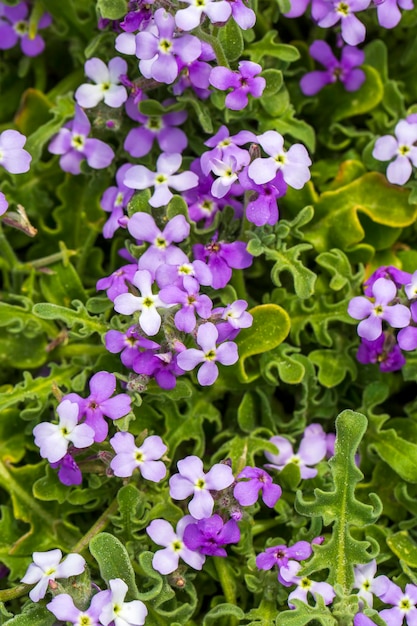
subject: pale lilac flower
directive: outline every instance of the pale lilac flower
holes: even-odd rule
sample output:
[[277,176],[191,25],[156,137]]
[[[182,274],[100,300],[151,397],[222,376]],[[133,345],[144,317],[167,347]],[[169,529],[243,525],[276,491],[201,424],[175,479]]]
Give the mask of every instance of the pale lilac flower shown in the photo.
[[231,6],[232,12],[232,16],[234,20],[239,26],[243,30],[247,30],[251,28],[255,25],[256,19],[256,15],[254,11],[247,6],[243,0],[227,0]]
[[288,547],[286,545],[282,544],[268,548],[264,552],[259,554],[256,558],[256,566],[262,570],[270,570],[276,565],[278,568],[278,580],[287,587],[291,584],[281,577],[281,569],[287,569],[290,560],[301,561],[310,557],[312,553],[312,547],[310,543],[305,541],[300,541]]
[[23,148],[26,142],[26,137],[18,131],[9,129],[0,133],[0,166],[3,166],[9,173],[16,174],[25,173],[29,171],[32,158],[30,154],[25,150]]
[[238,70],[235,72],[225,67],[219,66],[213,68],[210,75],[210,84],[220,90],[224,91],[231,88],[233,90],[227,94],[225,101],[226,107],[232,110],[241,110],[247,106],[248,102],[248,94],[255,98],[259,98],[262,94],[267,83],[263,77],[257,76],[261,73],[262,68],[259,64],[249,61],[241,61],[238,65]]
[[372,293],[375,301],[372,303],[369,299],[362,296],[355,297],[349,302],[348,309],[349,315],[355,319],[362,320],[359,324],[357,331],[359,336],[370,341],[377,339],[382,333],[382,320],[387,321],[393,328],[402,328],[409,325],[411,315],[410,310],[405,306],[401,304],[397,304],[389,305],[397,295],[397,287],[392,281],[384,278],[378,278],[372,286]]
[[131,408],[131,399],[128,394],[124,393],[113,396],[116,389],[116,377],[111,373],[104,371],[100,371],[93,375],[89,382],[90,394],[87,398],[83,398],[75,393],[71,393],[64,396],[64,400],[69,400],[78,404],[80,411],[80,415],[86,415],[85,423],[93,429],[94,433],[94,440],[99,443],[106,438],[108,431],[108,425],[104,417],[108,417],[113,420],[116,420],[127,415]]
[[[397,349],[401,348],[402,350],[409,351],[415,350],[417,347],[417,303],[414,301],[411,305],[410,309],[411,311],[412,323],[411,325],[401,329],[398,333],[397,338],[398,344]],[[401,364],[402,366],[405,362],[404,356]]]
[[396,27],[400,21],[402,14],[398,7],[404,10],[412,10],[414,6],[413,0],[387,0],[375,2],[376,6],[378,22],[384,28],[388,29]]
[[178,10],[176,11],[175,18],[176,25],[182,30],[189,31],[199,26],[203,14],[207,15],[211,23],[222,22],[226,22],[229,18],[232,12],[230,4],[225,0],[181,0],[189,5],[187,8]]
[[159,266],[156,272],[156,281],[161,288],[171,285],[182,286],[184,278],[188,276],[195,278],[201,285],[211,285],[212,281],[212,275],[210,270],[206,264],[198,260],[191,262],[187,259],[187,261],[182,263],[169,264],[165,263]]
[[111,623],[115,626],[144,626],[148,611],[144,603],[139,600],[135,600],[125,603],[124,599],[128,590],[127,584],[119,578],[109,580],[109,585],[111,592],[111,598],[109,603],[102,609],[99,619],[102,625],[107,626]]
[[96,84],[83,84],[78,87],[74,96],[78,104],[84,108],[91,108],[97,106],[102,100],[108,106],[114,108],[119,108],[126,101],[128,96],[126,88],[120,84],[120,76],[126,74],[127,70],[127,64],[125,60],[119,57],[112,58],[107,65],[100,58],[94,57],[86,61],[84,68],[86,76]]
[[417,124],[411,124],[402,119],[395,127],[395,138],[390,135],[386,135],[377,139],[372,154],[374,158],[380,161],[386,161],[394,159],[388,166],[386,174],[389,182],[394,184],[403,185],[408,181],[412,173],[412,165],[417,166],[417,148],[414,144],[417,140]]
[[326,453],[326,436],[320,424],[311,424],[305,430],[296,455],[293,451],[293,447],[285,437],[275,436],[269,440],[278,448],[278,454],[274,454],[270,452],[265,452],[265,455],[269,462],[265,467],[272,469],[282,470],[288,463],[293,463],[299,466],[301,478],[305,479],[314,478],[317,474],[317,470],[308,466],[315,465],[325,457]]
[[40,423],[34,428],[33,432],[35,439],[35,443],[40,449],[40,455],[51,463],[55,463],[64,457],[67,452],[70,441],[76,448],[85,448],[91,446],[94,441],[94,430],[86,424],[78,424],[79,414],[79,406],[75,403],[67,399],[63,401],[58,405],[57,410],[59,421],[58,425],[47,422]]
[[71,174],[76,175],[81,173],[80,164],[85,158],[89,166],[95,169],[102,169],[108,167],[114,158],[114,150],[104,142],[98,139],[88,138],[91,129],[91,125],[85,113],[80,106],[75,105],[75,118],[64,126],[52,140],[48,147],[49,151],[54,154],[61,155],[59,162],[62,170]]
[[138,311],[140,312],[139,319],[139,324],[144,332],[148,335],[152,336],[157,334],[161,325],[161,317],[157,309],[160,308],[169,308],[161,300],[157,294],[153,294],[152,290],[153,278],[148,270],[138,270],[133,277],[132,283],[139,291],[142,295],[138,296],[129,293],[125,293],[116,297],[114,301],[114,307],[116,311],[125,315],[131,315]]
[[301,91],[308,96],[314,95],[320,91],[326,85],[340,81],[346,90],[351,92],[359,89],[365,80],[365,73],[356,66],[363,65],[365,58],[365,54],[363,50],[350,46],[343,46],[340,61],[335,57],[330,47],[325,41],[318,40],[313,42],[309,50],[311,57],[317,61],[325,67],[327,71],[316,71],[310,72],[303,76],[300,82]]
[[4,214],[7,210],[9,205],[7,200],[3,192],[0,192],[0,216]]
[[229,466],[221,463],[213,465],[211,469],[206,473],[204,473],[202,460],[196,456],[189,456],[177,462],[179,473],[172,475],[169,481],[170,494],[173,499],[182,500],[193,494],[193,497],[188,506],[190,513],[194,518],[199,520],[208,517],[213,513],[214,501],[210,491],[219,491],[231,485],[234,481],[233,473]]
[[104,192],[100,202],[102,209],[110,214],[109,218],[103,227],[103,234],[104,238],[108,239],[112,238],[117,229],[120,227],[122,218],[124,218],[124,209],[133,196],[134,191],[125,186],[123,182],[125,175],[131,164],[126,163],[119,168],[116,173],[116,186],[109,187]]
[[357,565],[354,569],[354,578],[353,589],[358,589],[357,595],[367,606],[372,608],[373,604],[373,598],[374,594],[379,597],[387,590],[388,580],[386,576],[375,576],[377,572],[377,565],[375,559],[368,563]]
[[177,358],[178,365],[185,371],[191,371],[198,365],[202,363],[197,375],[198,382],[203,386],[207,386],[213,384],[217,378],[219,373],[216,363],[217,361],[225,365],[231,365],[237,362],[238,358],[237,345],[233,342],[225,342],[218,346],[216,344],[218,337],[218,332],[215,326],[210,321],[199,326],[197,333],[197,343],[202,349],[188,349],[180,353]]
[[296,584],[297,588],[292,592],[290,594],[288,598],[288,604],[290,608],[295,608],[295,606],[292,602],[292,600],[300,600],[308,605],[308,593],[311,593],[317,603],[317,595],[321,596],[325,604],[326,605],[330,605],[336,595],[332,586],[325,582],[316,582],[306,577],[299,577],[297,575],[302,566],[296,561],[289,561],[287,568],[281,570],[281,575],[287,584]]
[[[184,131],[176,127],[184,122],[187,117],[187,111],[181,111],[173,112],[160,116],[148,117],[138,112],[136,106],[133,108],[128,102],[126,109],[129,116],[143,124],[138,128],[134,128],[129,131],[124,142],[124,149],[132,156],[136,158],[144,156],[150,152],[155,140],[156,140],[162,152],[169,154],[176,153],[182,153],[188,144],[188,140]],[[163,102],[165,106],[169,102]]]
[[29,597],[33,602],[37,602],[45,596],[50,579],[53,581],[58,578],[68,578],[75,575],[81,574],[85,568],[85,560],[80,554],[69,554],[61,564],[62,554],[60,549],[55,549],[44,552],[34,552],[32,556],[33,562],[29,566],[21,582],[31,585],[37,583],[33,589],[29,592]]
[[246,311],[248,304],[245,300],[237,300],[232,303],[223,308],[223,307],[213,309],[212,314],[213,318],[218,316],[225,322],[216,323],[216,327],[218,331],[219,335],[218,341],[221,342],[227,339],[234,339],[239,333],[241,328],[248,328],[252,325],[253,319],[252,315]]
[[173,285],[165,287],[160,291],[160,297],[163,302],[170,305],[181,305],[181,308],[175,313],[174,322],[178,330],[188,333],[192,332],[196,325],[196,314],[203,319],[209,319],[212,309],[212,302],[207,295],[198,293],[200,285],[196,279],[190,276],[184,276],[182,288]]
[[221,161],[230,156],[233,155],[238,163],[242,165],[250,162],[250,156],[248,151],[239,146],[248,143],[257,143],[257,138],[255,134],[249,131],[244,130],[231,137],[227,127],[223,124],[219,129],[216,134],[203,143],[212,149],[203,153],[200,158],[201,170],[206,175],[211,171],[211,159],[217,159]]
[[359,612],[354,616],[353,625],[354,626],[377,626],[376,623],[363,613]]
[[217,177],[214,181],[211,188],[211,194],[216,198],[223,198],[231,189],[233,185],[238,179],[238,175],[244,166],[248,165],[250,158],[249,153],[245,152],[245,159],[238,159],[232,154],[227,154],[222,160],[215,158],[210,158],[210,166],[211,170]]
[[[30,29],[29,16],[29,6],[27,2],[21,2],[14,6],[0,6],[0,50],[4,50],[12,48],[20,41],[21,50],[27,57],[35,57],[42,53],[45,47],[45,42],[37,32],[33,38],[29,33]],[[43,13],[37,22],[36,29],[39,30],[43,29],[50,25],[52,21],[51,15],[47,13]]]
[[195,524],[189,524],[184,531],[184,544],[191,550],[199,551],[202,555],[227,557],[226,551],[222,546],[233,543],[237,543],[240,539],[240,531],[235,519],[230,519],[225,523],[219,515],[216,514],[200,520]]
[[116,476],[123,477],[127,477],[132,476],[134,470],[138,468],[142,476],[146,479],[155,482],[159,482],[166,476],[166,467],[164,463],[159,460],[167,451],[167,447],[159,436],[154,435],[146,438],[140,447],[136,447],[134,436],[128,432],[117,432],[110,440],[110,444],[116,453],[116,455],[111,462],[110,466]]
[[309,166],[311,165],[311,161],[305,147],[300,144],[293,144],[287,152],[284,148],[284,139],[277,131],[267,131],[258,137],[258,142],[269,156],[269,158],[256,158],[249,166],[248,173],[250,178],[252,178],[256,184],[263,184],[272,180],[276,175],[279,169],[281,170],[285,181],[288,185],[296,189],[301,189],[310,178]]
[[366,29],[363,23],[356,17],[355,12],[362,11],[368,8],[371,0],[331,0],[330,2],[326,0],[316,0],[316,4],[320,7],[319,11],[321,15],[318,21],[318,25],[323,28],[328,28],[333,26],[340,21],[341,27],[341,35],[344,41],[351,46],[355,46],[364,41],[366,34]]
[[109,603],[111,596],[111,592],[107,590],[98,592],[92,597],[89,609],[81,610],[75,606],[73,598],[68,594],[62,593],[54,597],[52,601],[46,605],[47,610],[54,614],[57,619],[64,622],[71,622],[73,626],[100,626],[99,617],[104,607]]
[[210,44],[201,40],[202,51],[197,59],[189,63],[185,63],[178,59],[177,60],[179,71],[179,75],[177,80],[173,86],[173,94],[177,96],[182,94],[187,88],[191,87],[201,101],[210,97],[209,82],[209,78],[212,68],[208,61],[216,60],[216,56]]
[[412,584],[406,584],[404,593],[400,587],[396,585],[391,581],[387,579],[387,583],[384,591],[379,596],[384,603],[392,605],[392,608],[381,610],[379,614],[383,620],[387,623],[387,626],[400,626],[405,619],[408,626],[414,626],[417,622],[417,586]]
[[164,550],[159,550],[154,554],[152,564],[153,568],[160,573],[165,575],[177,570],[180,558],[186,563],[197,570],[201,570],[205,561],[205,556],[195,551],[191,550],[184,544],[183,539],[184,532],[187,526],[191,524],[195,524],[197,522],[192,516],[188,515],[180,519],[178,523],[175,531],[170,523],[162,519],[154,519],[146,529],[147,533],[156,544],[164,547]]
[[173,195],[169,188],[170,186],[177,191],[184,191],[195,187],[198,183],[198,176],[190,171],[174,175],[181,165],[182,159],[181,155],[176,153],[168,154],[163,153],[158,157],[156,165],[157,169],[156,173],[141,165],[132,166],[127,172],[124,183],[127,187],[140,190],[155,187],[154,192],[148,203],[155,208],[168,204]]
[[280,486],[273,483],[270,475],[264,470],[254,467],[247,466],[237,475],[237,480],[242,479],[249,479],[238,482],[234,488],[233,495],[241,506],[252,506],[258,499],[259,491],[261,492],[262,500],[268,507],[273,508],[278,500],[281,496],[282,490]]
[[381,266],[370,275],[368,279],[364,283],[364,294],[369,297],[372,297],[372,287],[376,280],[381,277],[392,280],[396,284],[397,288],[407,285],[411,280],[411,274],[397,268],[393,266]]

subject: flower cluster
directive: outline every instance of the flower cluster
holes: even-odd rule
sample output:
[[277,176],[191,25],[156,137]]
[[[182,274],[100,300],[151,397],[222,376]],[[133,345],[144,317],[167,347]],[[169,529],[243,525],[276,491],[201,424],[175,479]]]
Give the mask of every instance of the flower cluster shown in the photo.
[[400,270],[392,266],[384,266],[377,269],[368,279],[365,284],[365,296],[354,297],[350,302],[348,308],[349,315],[355,319],[361,320],[357,329],[361,342],[357,355],[358,360],[362,363],[379,363],[381,371],[388,372],[400,369],[406,363],[402,351],[411,351],[417,349],[417,311],[416,307],[417,293],[417,271],[412,274]]

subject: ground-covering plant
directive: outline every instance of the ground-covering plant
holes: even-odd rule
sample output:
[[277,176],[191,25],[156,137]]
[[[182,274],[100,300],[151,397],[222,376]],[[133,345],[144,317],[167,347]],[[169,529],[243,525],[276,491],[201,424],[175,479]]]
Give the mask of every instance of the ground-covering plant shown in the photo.
[[272,0],[23,0],[0,1],[1,88],[0,93],[0,294],[0,623],[12,626],[268,625],[411,626],[417,623],[417,404],[415,399],[417,368],[417,180],[417,98],[415,77],[417,10],[406,0]]

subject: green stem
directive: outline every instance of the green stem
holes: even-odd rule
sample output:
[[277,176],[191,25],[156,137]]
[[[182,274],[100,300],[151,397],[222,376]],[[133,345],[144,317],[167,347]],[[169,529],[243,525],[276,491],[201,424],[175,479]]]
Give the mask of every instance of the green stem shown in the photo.
[[[235,590],[235,584],[228,567],[225,559],[221,557],[213,557],[214,564],[216,569],[226,602],[233,605],[237,605]],[[230,617],[229,624],[231,626],[236,626],[238,623],[235,617]]]
[[238,298],[248,301],[248,296],[245,283],[244,278],[243,270],[234,270],[232,278],[230,282],[233,287],[235,288]]
[[1,224],[1,219],[0,222],[0,255],[8,264],[11,270],[15,269],[19,265],[19,261],[7,239],[4,234]]
[[0,590],[0,602],[6,602],[18,598],[27,594],[30,589],[31,589],[32,585],[21,584],[9,589]]
[[[204,31],[200,27],[197,30],[197,36],[202,40],[210,44],[214,50],[218,64],[225,67],[230,68],[229,63],[222,46],[219,40],[214,36]],[[216,29],[212,31],[215,32]]]
[[109,506],[88,531],[72,549],[72,551],[77,553],[81,552],[86,548],[87,548],[91,539],[103,530],[108,525],[110,516],[116,513],[118,506],[118,502],[117,497]]

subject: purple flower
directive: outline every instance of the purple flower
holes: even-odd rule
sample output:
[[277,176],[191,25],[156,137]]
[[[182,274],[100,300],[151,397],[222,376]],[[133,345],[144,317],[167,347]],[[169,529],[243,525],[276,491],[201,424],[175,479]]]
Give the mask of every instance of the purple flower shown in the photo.
[[[0,50],[4,50],[12,48],[20,41],[20,45],[23,53],[29,57],[34,57],[42,53],[45,47],[45,44],[41,36],[36,33],[34,37],[30,32],[30,23],[28,18],[29,8],[28,3],[21,2],[15,6],[0,6]],[[43,13],[41,17],[37,20],[36,29],[39,30],[45,28],[51,24],[52,20],[51,16],[47,13]]]
[[199,39],[191,35],[175,35],[175,24],[174,17],[163,9],[159,8],[154,12],[152,29],[140,32],[133,38],[127,33],[120,34],[116,40],[116,49],[126,54],[134,54],[140,59],[139,68],[144,78],[152,78],[159,82],[169,84],[174,82],[179,73],[177,59],[185,63],[193,62],[200,56],[202,48]]
[[221,463],[213,465],[209,472],[204,473],[202,460],[196,456],[189,456],[177,462],[179,473],[173,475],[169,480],[170,494],[173,499],[182,500],[193,494],[193,497],[188,506],[191,514],[195,519],[202,519],[211,515],[213,511],[214,503],[210,490],[217,491],[224,489],[229,486],[234,482],[234,478],[231,468],[227,465]]
[[251,28],[255,25],[256,19],[256,15],[254,11],[248,7],[246,5],[243,0],[227,0],[231,6],[232,12],[232,16],[234,20],[239,26],[242,30],[246,30]]
[[295,144],[287,151],[284,150],[284,139],[280,134],[275,131],[267,131],[258,137],[258,142],[269,156],[269,158],[256,158],[249,166],[248,175],[256,184],[260,185],[272,181],[275,177],[278,171],[281,170],[286,183],[296,189],[301,189],[310,178],[310,172],[308,168],[312,164],[306,149],[302,144]]
[[405,10],[410,10],[414,8],[413,0],[384,0],[384,2],[375,2],[376,6],[378,21],[381,26],[388,29],[393,28],[398,25],[401,18],[401,13],[398,7]]
[[278,447],[278,454],[274,454],[269,452],[265,452],[266,457],[270,463],[264,466],[268,468],[282,470],[288,463],[294,463],[299,466],[301,478],[305,479],[314,478],[317,474],[317,470],[307,466],[316,464],[324,458],[326,454],[326,436],[320,424],[312,424],[305,429],[297,454],[294,454],[292,445],[286,438],[279,436],[274,436],[269,441]]
[[226,97],[225,101],[226,107],[232,110],[241,110],[247,106],[248,102],[248,94],[256,98],[261,96],[267,83],[263,77],[258,76],[263,69],[259,64],[249,61],[241,61],[238,65],[238,70],[235,72],[225,67],[218,66],[212,69],[209,80],[212,85],[218,89],[224,91],[228,89],[233,89]]
[[178,330],[189,333],[193,331],[196,325],[196,321],[195,314],[197,313],[201,318],[206,319],[210,318],[212,307],[212,302],[208,296],[199,293],[199,289],[200,285],[196,279],[190,276],[184,276],[182,290],[174,285],[163,288],[160,293],[161,300],[167,304],[172,305],[181,305],[181,309],[175,313],[174,322]]
[[94,430],[86,424],[78,424],[79,414],[79,407],[75,402],[71,402],[67,399],[61,402],[57,407],[57,411],[59,418],[59,424],[52,424],[48,422],[43,422],[34,427],[33,433],[35,438],[35,443],[40,449],[40,455],[51,463],[55,463],[65,456],[70,442],[77,448],[85,448],[91,446],[94,441]]
[[155,208],[168,204],[173,195],[169,188],[170,187],[178,191],[184,191],[195,187],[198,183],[198,179],[197,175],[189,171],[174,175],[181,165],[182,159],[181,154],[167,154],[163,153],[158,157],[156,165],[157,169],[156,173],[141,165],[132,166],[127,172],[123,183],[130,188],[143,190],[152,187],[156,188],[149,202],[150,205]]
[[261,185],[256,185],[248,175],[248,169],[246,166],[239,174],[239,181],[244,189],[251,192],[248,196],[248,203],[246,207],[246,218],[257,226],[262,226],[266,224],[275,225],[279,217],[277,199],[285,195],[287,190],[287,185],[284,180],[282,171],[278,170],[275,177],[270,181]]
[[32,556],[33,562],[29,566],[21,582],[31,585],[37,583],[33,589],[29,592],[29,597],[33,602],[37,602],[45,596],[48,587],[49,581],[58,578],[66,578],[83,573],[85,566],[85,560],[80,554],[69,554],[61,564],[62,554],[60,549],[55,549],[44,552],[34,552]]
[[225,157],[234,156],[240,167],[250,162],[250,156],[247,150],[240,148],[241,145],[248,143],[256,143],[257,139],[255,134],[249,131],[242,131],[231,137],[228,128],[224,125],[219,128],[216,134],[206,141],[204,144],[212,149],[203,153],[200,159],[202,173],[207,175],[212,168],[211,163],[212,159],[225,160]]
[[320,18],[318,21],[318,25],[323,28],[328,28],[333,26],[340,21],[341,25],[341,35],[344,41],[351,46],[355,46],[364,41],[366,34],[366,29],[360,20],[356,17],[355,12],[364,10],[370,5],[370,0],[332,0],[329,2],[326,0],[316,0],[316,4],[319,8]]
[[[356,356],[357,360],[363,364],[374,363],[379,363],[379,367],[382,372],[396,371],[402,368],[406,361],[401,351],[400,347],[391,333],[383,332],[377,339],[372,341],[362,338]],[[405,333],[403,336],[406,344],[409,335],[408,331],[413,331],[413,327],[408,327],[401,330],[398,334],[397,340],[401,333]],[[408,349],[402,345],[402,349]],[[411,336],[415,333],[411,332]]]
[[0,192],[0,216],[4,214],[7,210],[9,205],[4,193]]
[[238,300],[222,308],[217,308],[212,310],[212,319],[220,315],[220,319],[226,321],[215,324],[219,334],[218,342],[221,342],[227,339],[233,339],[238,335],[241,328],[247,328],[251,326],[253,321],[252,315],[246,311],[248,305],[245,300]]
[[297,575],[301,567],[300,563],[290,560],[286,569],[282,569],[281,574],[286,583],[291,584],[296,584],[297,588],[288,596],[288,604],[290,608],[295,608],[295,606],[292,602],[292,600],[296,599],[308,604],[308,593],[311,593],[316,601],[318,595],[322,597],[325,605],[330,605],[336,595],[332,586],[325,582],[315,582],[306,577],[298,577]]
[[407,272],[400,270],[393,266],[381,266],[370,275],[368,279],[364,283],[364,294],[369,297],[372,297],[372,287],[376,280],[381,277],[392,280],[396,284],[397,288],[408,284],[411,280],[411,274]]
[[152,563],[153,568],[160,573],[165,575],[171,573],[177,569],[180,558],[196,570],[201,570],[205,561],[205,556],[197,552],[186,547],[183,541],[184,530],[191,524],[195,524],[197,522],[192,516],[188,515],[180,519],[178,523],[175,531],[168,521],[161,519],[154,519],[147,528],[146,532],[156,544],[164,547],[164,550],[158,550],[154,555]]
[[78,485],[82,484],[82,474],[80,469],[72,455],[75,453],[76,449],[70,448],[70,451],[61,459],[55,463],[51,463],[51,467],[54,469],[58,469],[58,477],[61,483],[67,486]]
[[112,353],[120,353],[120,360],[125,367],[132,369],[135,359],[140,353],[138,348],[151,349],[158,349],[160,345],[153,341],[143,337],[138,332],[138,328],[136,325],[128,328],[126,332],[123,332],[115,330],[109,330],[105,336],[105,345],[107,350]]
[[127,64],[125,60],[119,57],[112,58],[107,65],[100,59],[95,57],[86,61],[85,66],[85,75],[96,84],[83,84],[77,88],[74,96],[78,104],[84,108],[91,108],[97,106],[102,100],[108,106],[114,108],[119,108],[126,101],[128,96],[126,88],[119,82],[120,76],[126,74],[127,70]]
[[354,569],[354,579],[353,588],[359,590],[358,593],[359,598],[365,602],[368,607],[373,607],[373,596],[374,594],[380,597],[387,590],[388,580],[386,576],[381,576],[375,577],[377,570],[377,565],[375,560],[368,562],[370,563],[357,565]]
[[241,506],[251,506],[257,502],[259,491],[261,491],[263,502],[270,508],[274,507],[276,503],[281,496],[282,490],[280,486],[273,484],[271,476],[263,470],[255,467],[246,467],[238,474],[237,479],[249,479],[244,481],[238,482],[234,488],[233,495]]
[[83,625],[90,626],[99,626],[99,617],[103,609],[109,602],[112,594],[108,590],[97,593],[92,597],[89,609],[81,610],[76,607],[72,598],[69,594],[60,594],[54,597],[52,601],[45,606],[59,620],[66,622],[70,621],[75,626]]
[[176,11],[175,18],[176,25],[182,30],[187,31],[191,30],[199,26],[203,14],[207,15],[211,23],[222,22],[226,22],[229,18],[232,12],[230,4],[225,0],[184,0],[182,1],[190,5],[187,8],[178,10]]
[[211,242],[205,245],[197,244],[193,246],[193,250],[195,258],[202,261],[207,260],[209,268],[212,274],[212,282],[211,286],[215,289],[220,289],[226,286],[232,275],[232,268],[237,269],[245,269],[251,265],[253,261],[253,257],[246,249],[246,242],[236,241],[229,243],[218,241],[216,235]]
[[353,625],[354,626],[377,626],[375,622],[365,615],[363,613],[359,612],[354,616]]
[[202,555],[227,557],[226,551],[222,546],[233,543],[237,543],[240,539],[240,531],[235,519],[230,519],[225,523],[219,515],[215,514],[207,518],[201,519],[195,524],[190,524],[185,528],[183,540],[186,546],[191,550],[199,551]]
[[362,296],[355,297],[349,302],[348,309],[349,315],[355,319],[362,320],[359,324],[357,331],[359,336],[370,341],[377,339],[382,333],[382,320],[387,321],[393,328],[403,328],[409,324],[411,315],[410,310],[405,306],[401,304],[394,304],[390,306],[389,303],[394,300],[397,294],[397,287],[392,281],[384,278],[378,278],[372,286],[372,292],[374,299],[374,303]]
[[111,214],[103,229],[103,234],[104,238],[108,239],[112,238],[115,232],[120,226],[120,221],[124,216],[124,210],[134,193],[134,191],[125,186],[123,182],[126,172],[132,166],[129,164],[124,164],[117,170],[116,177],[116,182],[117,186],[111,186],[105,190],[101,199],[100,204],[103,210]]
[[107,297],[113,302],[118,295],[128,292],[128,286],[126,282],[132,283],[135,274],[138,269],[137,263],[123,266],[114,272],[108,277],[103,278],[98,281],[96,285],[97,290],[107,289]]
[[75,116],[73,120],[64,126],[52,140],[48,147],[49,151],[54,154],[61,155],[59,162],[62,170],[70,173],[76,175],[81,173],[80,164],[85,158],[89,166],[95,169],[102,169],[108,167],[114,158],[114,151],[104,142],[97,139],[88,138],[91,129],[91,125],[85,113],[80,106],[76,105],[75,110]]
[[269,570],[276,565],[278,568],[278,580],[286,586],[289,586],[288,582],[281,578],[280,573],[282,568],[286,569],[290,560],[301,561],[310,557],[312,553],[312,548],[311,544],[305,541],[299,541],[291,546],[281,545],[274,546],[266,549],[265,552],[259,554],[256,558],[256,566],[262,570]]
[[104,417],[108,417],[114,420],[116,420],[128,414],[131,408],[131,399],[128,395],[124,393],[113,396],[116,389],[116,377],[111,373],[104,371],[100,371],[93,375],[89,382],[90,394],[87,398],[81,398],[77,393],[71,393],[64,396],[64,400],[70,400],[77,403],[80,409],[80,414],[86,416],[85,423],[92,428],[95,434],[94,441],[99,442],[104,441],[108,432],[108,425]]
[[403,622],[405,616],[407,626],[414,626],[417,622],[417,586],[412,584],[407,584],[404,593],[400,587],[388,580],[385,591],[379,596],[384,603],[392,605],[391,609],[384,609],[379,613],[381,617],[387,624],[387,626],[400,626]]
[[339,80],[344,86],[347,91],[355,91],[359,89],[365,80],[365,73],[356,66],[363,64],[366,55],[363,51],[351,46],[343,46],[341,53],[341,61],[337,60],[328,44],[324,41],[314,41],[309,50],[311,57],[323,65],[327,71],[315,71],[307,73],[300,81],[300,86],[301,90],[304,94],[309,96],[314,95],[320,91],[323,87]]
[[15,130],[5,130],[0,135],[0,165],[4,167],[9,173],[16,174],[25,173],[29,171],[32,158],[31,156],[23,147],[26,141],[26,136]]
[[156,335],[160,329],[161,321],[161,317],[157,309],[168,307],[160,300],[159,295],[153,294],[152,290],[153,278],[148,270],[138,270],[133,277],[132,284],[140,290],[141,295],[137,296],[130,293],[121,294],[114,299],[114,307],[116,311],[125,315],[131,315],[137,311],[140,311],[139,324],[145,333],[151,336]]
[[161,288],[174,284],[180,287],[183,285],[183,281],[185,277],[190,277],[194,278],[202,285],[211,285],[212,281],[212,275],[210,270],[204,262],[197,260],[191,263],[188,260],[183,263],[168,264],[164,263],[157,268],[156,275],[156,281]]
[[133,434],[126,432],[117,432],[109,442],[117,454],[111,462],[110,466],[116,476],[123,477],[127,477],[131,476],[136,468],[139,468],[140,472],[145,479],[155,482],[159,482],[166,476],[166,468],[164,463],[158,460],[166,453],[167,447],[159,436],[151,436],[146,438],[141,446],[137,448]]
[[139,600],[135,600],[125,603],[124,599],[128,590],[128,586],[122,579],[116,578],[109,581],[111,596],[108,604],[105,605],[100,614],[100,623],[107,626],[111,623],[115,626],[144,626],[148,611],[144,603]]
[[[167,154],[178,153],[182,153],[188,143],[186,134],[180,129],[175,127],[185,122],[187,115],[186,111],[181,111],[169,113],[158,117],[148,117],[136,111],[133,118],[137,121],[141,122],[142,126],[138,128],[134,128],[129,131],[124,142],[124,149],[133,157],[142,157],[150,152],[156,138],[162,152]],[[130,106],[125,108],[129,115]]]
[[396,139],[390,135],[386,135],[377,139],[372,154],[375,159],[382,161],[386,161],[394,159],[388,166],[386,174],[389,182],[394,184],[403,185],[409,180],[412,172],[412,165],[417,166],[417,147],[413,145],[417,140],[417,124],[411,124],[404,120],[400,120],[395,128]]
[[197,333],[197,343],[203,350],[188,349],[180,353],[177,358],[178,365],[185,371],[192,371],[198,364],[202,363],[197,375],[198,382],[203,386],[207,386],[213,384],[218,376],[218,369],[216,360],[224,365],[231,365],[237,362],[238,358],[237,345],[233,342],[226,342],[216,347],[216,342],[218,338],[218,332],[215,326],[210,321],[199,326]]

